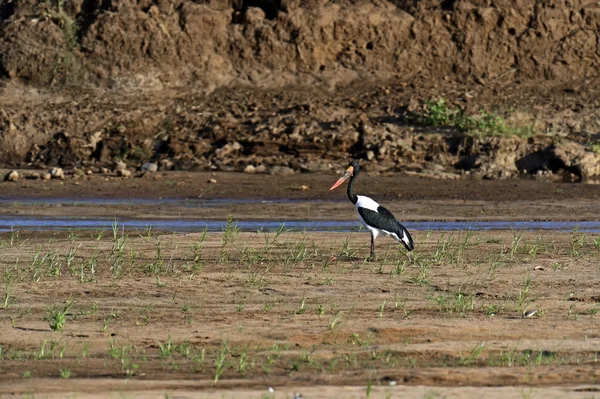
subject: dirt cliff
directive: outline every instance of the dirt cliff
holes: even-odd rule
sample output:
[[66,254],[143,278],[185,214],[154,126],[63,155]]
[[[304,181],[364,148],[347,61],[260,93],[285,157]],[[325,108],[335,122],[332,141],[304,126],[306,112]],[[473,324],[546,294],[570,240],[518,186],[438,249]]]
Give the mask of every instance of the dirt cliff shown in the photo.
[[595,2],[574,0],[460,0],[332,1],[304,0],[213,0],[201,1],[179,0],[3,0],[0,4],[0,69],[5,77],[40,84],[56,84],[160,87],[196,83],[214,87],[237,80],[272,86],[288,83],[309,83],[321,80],[346,82],[361,77],[404,77],[422,73],[439,80],[445,76],[461,79],[492,79],[513,70],[517,79],[571,79],[595,74],[600,58],[597,43],[600,21],[600,8]]
[[[399,169],[445,177],[474,172],[481,177],[496,178],[548,173],[579,180],[597,177],[595,144],[600,126],[596,87],[598,82],[600,7],[595,2],[546,0],[395,1],[239,0],[229,1],[147,0],[0,0],[0,147],[3,165],[63,166],[106,165],[119,158],[134,166],[153,160],[166,169],[243,170],[248,166],[281,173],[335,169],[354,156],[380,171]],[[458,130],[411,126],[405,115],[422,105],[423,99],[441,97],[466,110],[492,109],[516,123],[534,128],[534,137],[471,137]]]

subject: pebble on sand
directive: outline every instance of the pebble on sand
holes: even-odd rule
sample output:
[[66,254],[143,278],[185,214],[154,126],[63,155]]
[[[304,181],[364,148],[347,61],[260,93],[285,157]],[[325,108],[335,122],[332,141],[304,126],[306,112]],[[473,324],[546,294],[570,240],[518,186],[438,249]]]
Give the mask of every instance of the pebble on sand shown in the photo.
[[133,175],[132,174],[128,169],[121,169],[117,170],[117,176],[122,177],[129,178]]
[[154,172],[158,171],[158,165],[155,163],[144,163],[141,167],[141,171],[144,172]]
[[20,176],[18,172],[15,170],[11,170],[11,171],[7,173],[4,177],[4,181],[10,181],[14,182],[18,181]]
[[52,168],[49,172],[52,178],[57,179],[64,179],[65,177],[63,169],[58,167],[54,167],[56,168]]

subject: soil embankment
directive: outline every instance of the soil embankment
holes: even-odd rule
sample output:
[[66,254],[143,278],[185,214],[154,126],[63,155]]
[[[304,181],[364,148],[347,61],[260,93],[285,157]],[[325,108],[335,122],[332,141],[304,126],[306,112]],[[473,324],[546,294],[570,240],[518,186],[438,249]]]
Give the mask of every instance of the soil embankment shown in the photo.
[[[15,1],[0,2],[0,73],[4,79],[0,89],[0,159],[5,166],[111,167],[115,160],[123,160],[132,168],[152,160],[162,169],[238,171],[269,173],[313,172],[336,169],[350,158],[360,158],[370,171],[401,170],[443,178],[460,178],[468,174],[493,179],[531,175],[555,180],[586,181],[600,177],[595,143],[600,122],[597,78],[600,7],[585,1],[305,1],[83,1]],[[421,110],[423,100],[440,97],[472,114],[482,108],[506,118],[508,125],[527,128],[533,133],[524,138],[511,135],[477,138],[456,128],[443,129],[412,125],[406,115]]]

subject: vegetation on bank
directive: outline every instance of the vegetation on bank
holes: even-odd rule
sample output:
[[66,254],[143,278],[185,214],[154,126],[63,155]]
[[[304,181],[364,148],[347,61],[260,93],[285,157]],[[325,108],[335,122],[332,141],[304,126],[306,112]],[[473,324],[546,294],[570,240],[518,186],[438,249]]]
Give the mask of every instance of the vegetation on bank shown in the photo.
[[508,136],[529,137],[534,134],[533,126],[513,126],[507,122],[505,118],[494,112],[489,112],[481,109],[479,114],[469,114],[465,109],[451,106],[442,98],[435,100],[428,100],[424,101],[423,107],[416,111],[409,112],[406,117],[409,122],[421,126],[453,127],[464,131],[471,135],[478,136]]

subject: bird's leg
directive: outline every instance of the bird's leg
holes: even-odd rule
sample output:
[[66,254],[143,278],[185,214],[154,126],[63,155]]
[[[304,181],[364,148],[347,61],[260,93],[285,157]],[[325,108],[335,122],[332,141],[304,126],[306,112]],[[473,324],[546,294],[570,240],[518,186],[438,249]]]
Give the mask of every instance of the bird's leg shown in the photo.
[[368,259],[368,261],[370,261],[374,260],[375,252],[374,244],[375,238],[373,233],[371,231],[371,241],[370,252],[370,256]]

